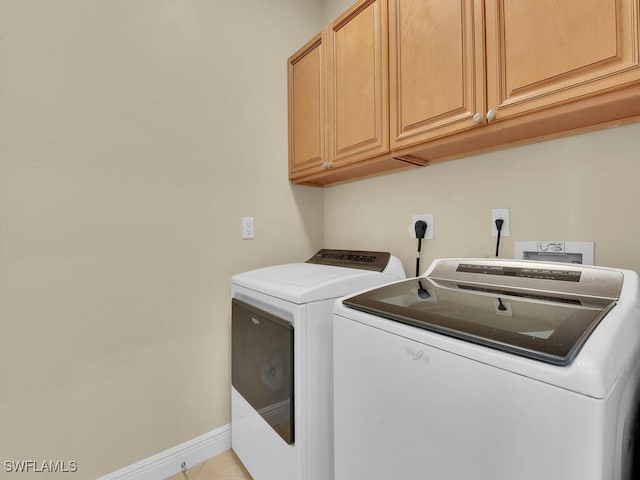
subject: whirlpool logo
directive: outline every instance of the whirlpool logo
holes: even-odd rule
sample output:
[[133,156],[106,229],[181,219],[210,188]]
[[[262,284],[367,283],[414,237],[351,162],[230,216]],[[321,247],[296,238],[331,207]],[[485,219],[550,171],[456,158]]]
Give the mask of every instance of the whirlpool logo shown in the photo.
[[429,356],[423,351],[425,350],[416,350],[412,347],[407,347],[406,350],[406,354],[414,361],[422,361],[426,363],[430,362],[429,361]]

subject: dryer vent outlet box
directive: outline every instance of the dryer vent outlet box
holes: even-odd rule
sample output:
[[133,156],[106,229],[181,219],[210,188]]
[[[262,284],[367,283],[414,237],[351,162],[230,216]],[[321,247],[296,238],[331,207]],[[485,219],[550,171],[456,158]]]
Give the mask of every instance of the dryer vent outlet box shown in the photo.
[[588,265],[594,265],[594,242],[576,242],[554,241],[516,241],[514,245],[514,259],[531,260],[560,263],[568,263]]

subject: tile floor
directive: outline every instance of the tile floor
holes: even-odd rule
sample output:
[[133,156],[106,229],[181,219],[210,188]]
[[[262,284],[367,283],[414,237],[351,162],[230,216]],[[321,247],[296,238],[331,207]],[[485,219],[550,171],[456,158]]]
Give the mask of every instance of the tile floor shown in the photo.
[[166,480],[252,480],[252,478],[232,450],[228,450],[204,462],[189,468],[186,476],[182,473],[173,476]]

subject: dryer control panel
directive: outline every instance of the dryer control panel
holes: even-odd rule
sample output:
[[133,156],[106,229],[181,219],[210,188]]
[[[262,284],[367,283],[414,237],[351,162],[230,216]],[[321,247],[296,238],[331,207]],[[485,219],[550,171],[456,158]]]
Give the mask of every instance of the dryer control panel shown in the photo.
[[308,263],[361,269],[381,272],[387,267],[390,257],[390,252],[361,251],[347,250],[321,249],[315,255],[304,263]]

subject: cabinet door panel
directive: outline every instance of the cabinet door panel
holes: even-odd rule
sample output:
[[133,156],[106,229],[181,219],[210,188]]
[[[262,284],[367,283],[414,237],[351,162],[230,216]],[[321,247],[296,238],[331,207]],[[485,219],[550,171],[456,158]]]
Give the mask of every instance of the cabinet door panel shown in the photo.
[[388,82],[387,75],[388,53],[386,0],[362,1],[333,23],[327,30],[328,66],[328,77],[329,161],[337,165],[375,156],[388,151]]
[[319,34],[289,59],[288,65],[289,85],[289,151],[290,175],[294,175],[298,172],[306,170],[320,170],[324,157],[325,146],[324,109],[324,82],[322,42],[322,38]]
[[483,11],[481,2],[474,0],[391,0],[389,8],[390,34],[390,72],[392,148],[407,145],[474,127],[473,116],[477,113],[484,113],[484,76]]
[[501,119],[601,92],[626,83],[640,80],[640,70],[638,66],[638,0],[593,0],[567,1],[547,0],[486,0],[486,15],[488,108],[497,110],[497,118]]

